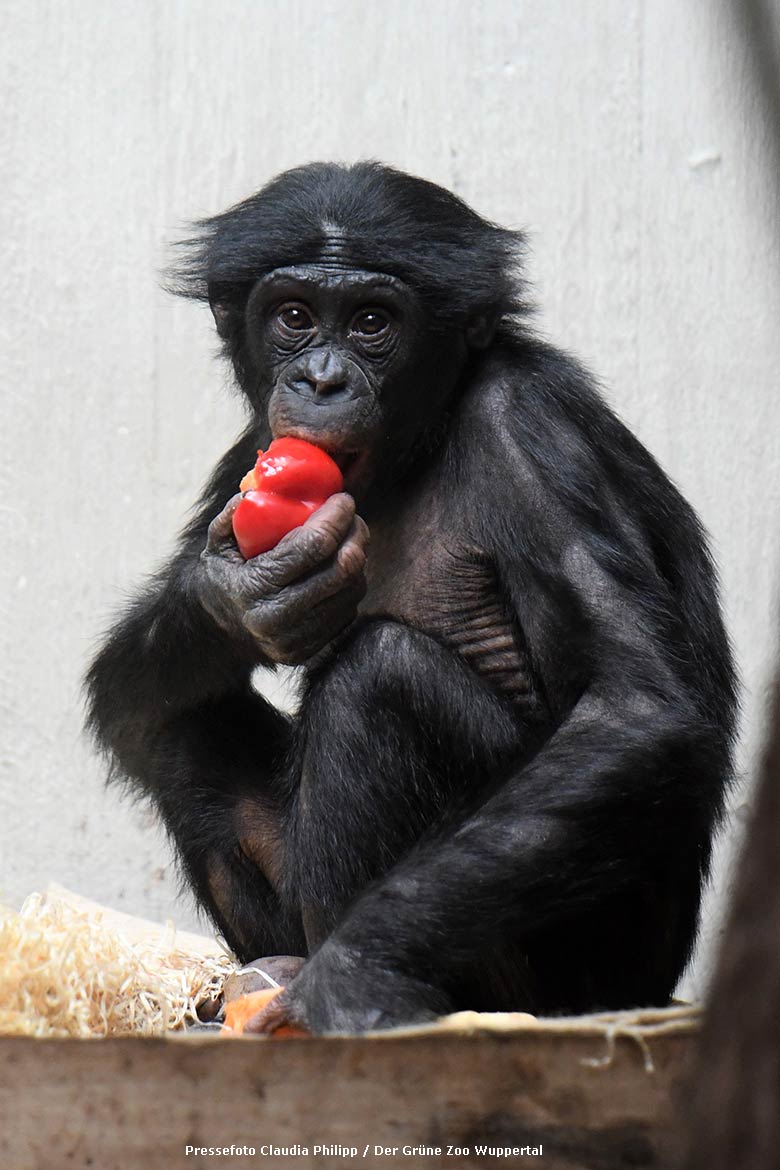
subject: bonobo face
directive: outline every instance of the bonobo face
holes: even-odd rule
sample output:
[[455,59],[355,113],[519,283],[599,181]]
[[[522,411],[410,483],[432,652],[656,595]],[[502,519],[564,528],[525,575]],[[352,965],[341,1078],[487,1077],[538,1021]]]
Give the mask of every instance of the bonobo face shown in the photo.
[[417,297],[400,281],[387,275],[331,266],[310,265],[276,270],[255,284],[246,305],[247,338],[252,365],[260,377],[273,437],[294,436],[312,441],[332,454],[343,470],[347,490],[360,493],[377,480],[379,469],[398,468],[427,430],[438,422],[466,357],[466,342],[457,335],[432,331]]

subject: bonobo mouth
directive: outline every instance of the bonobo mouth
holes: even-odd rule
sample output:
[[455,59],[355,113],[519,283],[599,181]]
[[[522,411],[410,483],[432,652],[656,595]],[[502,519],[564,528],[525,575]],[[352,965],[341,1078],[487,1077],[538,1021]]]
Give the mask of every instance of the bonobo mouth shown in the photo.
[[285,429],[280,433],[274,433],[274,438],[297,438],[313,444],[323,450],[334,460],[343,476],[345,490],[349,492],[361,485],[370,454],[368,448],[346,448],[333,442],[330,436],[293,426]]
[[327,447],[322,447],[326,452],[335,462],[344,476],[346,477],[349,472],[361,455],[360,450],[344,451],[335,450]]
[[364,475],[369,457],[369,451],[365,449],[350,449],[338,448],[331,445],[310,440],[314,442],[329,454],[341,471],[344,481],[344,487],[347,492],[352,492],[363,485]]

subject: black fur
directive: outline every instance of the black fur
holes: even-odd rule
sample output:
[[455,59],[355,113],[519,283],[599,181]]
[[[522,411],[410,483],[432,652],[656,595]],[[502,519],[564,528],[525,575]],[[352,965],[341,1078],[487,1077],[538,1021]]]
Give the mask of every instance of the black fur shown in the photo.
[[[212,302],[219,330],[251,409],[249,428],[217,469],[175,557],[113,630],[90,671],[91,727],[119,771],[156,801],[195,890],[241,958],[309,951],[312,956],[286,995],[286,1016],[318,1031],[383,1026],[452,1008],[517,1009],[554,1013],[665,1003],[690,956],[711,842],[730,774],[736,685],[710,557],[697,518],[648,453],[607,408],[581,367],[530,333],[517,263],[522,238],[482,220],[453,194],[372,162],[351,167],[317,163],[282,175],[251,199],[203,224],[170,281],[179,292]],[[325,351],[363,369],[378,423],[353,495],[372,532],[364,586],[358,561],[343,583],[356,594],[314,654],[284,624],[288,594],[268,585],[264,558],[229,572],[255,574],[261,603],[234,625],[222,618],[224,597],[202,568],[207,529],[270,434],[267,413],[284,400],[287,423],[303,410],[291,373]],[[304,297],[321,271],[323,304],[337,307],[344,290],[326,291],[327,276],[369,271],[395,276],[396,357],[375,362],[354,337],[320,326],[292,363],[273,333],[274,302],[261,283],[280,268],[291,268]],[[306,690],[300,717],[288,721],[250,688],[252,666],[273,661],[306,661]],[[329,442],[346,449],[355,441],[354,387],[346,381],[338,413],[323,397],[305,417],[320,419]]]
[[477,313],[496,312],[514,315],[525,311],[517,268],[523,248],[523,235],[486,222],[454,194],[423,180],[371,161],[347,168],[329,163],[309,164],[281,174],[256,195],[221,214],[198,223],[199,235],[181,243],[182,257],[169,273],[169,288],[181,295],[207,301],[212,287],[245,290],[261,276],[281,267],[318,261],[328,235],[343,234],[346,260],[352,267],[392,274],[418,291],[432,316],[450,326],[454,320],[462,326]]

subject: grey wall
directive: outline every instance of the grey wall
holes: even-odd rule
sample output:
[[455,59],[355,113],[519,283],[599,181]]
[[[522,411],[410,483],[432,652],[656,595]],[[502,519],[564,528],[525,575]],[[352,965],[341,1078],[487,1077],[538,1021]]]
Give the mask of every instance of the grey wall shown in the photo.
[[53,878],[125,910],[191,923],[193,908],[176,900],[176,879],[165,844],[148,813],[103,790],[103,768],[80,735],[79,681],[88,654],[111,611],[163,556],[213,462],[239,427],[241,414],[218,364],[207,310],[167,299],[156,286],[163,245],[187,218],[221,209],[287,166],[318,157],[379,157],[452,187],[490,218],[531,231],[530,273],[542,308],[541,327],[596,368],[612,402],[691,498],[711,533],[722,574],[727,615],[746,684],[741,769],[752,769],[773,647],[773,585],[778,576],[780,302],[777,210],[770,137],[742,41],[719,0],[493,0],[262,2],[4,0],[2,52],[3,269],[0,291],[3,377],[0,518],[2,561],[0,896],[13,902]]

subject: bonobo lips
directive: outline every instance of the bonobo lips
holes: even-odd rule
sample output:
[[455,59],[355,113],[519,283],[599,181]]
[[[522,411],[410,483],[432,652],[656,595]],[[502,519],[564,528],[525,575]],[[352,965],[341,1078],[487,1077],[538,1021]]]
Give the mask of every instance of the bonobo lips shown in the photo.
[[349,470],[360,456],[360,451],[340,451],[324,448],[338,466],[344,476],[346,476]]
[[345,490],[349,492],[361,484],[368,458],[369,452],[365,450],[355,449],[351,450],[337,449],[326,444],[318,444],[330,455],[341,471],[344,479]]

